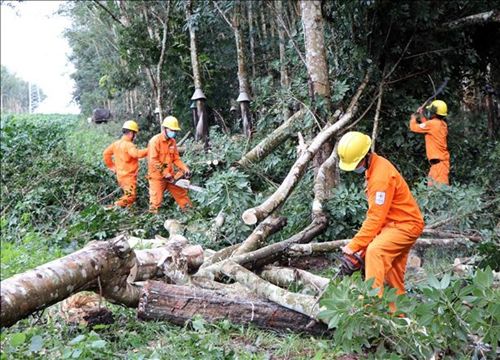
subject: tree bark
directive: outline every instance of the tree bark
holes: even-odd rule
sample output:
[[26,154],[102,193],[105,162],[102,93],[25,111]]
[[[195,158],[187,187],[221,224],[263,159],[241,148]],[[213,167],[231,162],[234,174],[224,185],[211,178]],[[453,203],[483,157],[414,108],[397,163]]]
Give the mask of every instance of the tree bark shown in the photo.
[[319,133],[313,140],[311,144],[305,152],[299,157],[278,189],[260,205],[256,207],[247,210],[242,214],[242,218],[245,223],[251,225],[256,223],[267,217],[286,200],[298,182],[305,172],[308,163],[318,151],[322,145],[345,126],[348,124],[357,109],[357,104],[361,95],[367,84],[370,76],[370,72],[368,72],[353,98],[347,110],[336,123],[328,127]]
[[[198,89],[202,90],[202,84],[199,66],[197,49],[196,34],[193,24],[192,9],[192,1],[188,0],[186,7],[186,15],[188,24],[190,39],[190,50],[191,60],[195,90]],[[195,99],[196,103],[196,112],[197,123],[195,129],[195,140],[203,140],[207,145],[208,141],[208,122],[205,105],[205,99],[198,98],[200,99]]]
[[239,160],[238,164],[243,167],[249,167],[252,163],[259,162],[272,152],[277,147],[289,138],[294,132],[295,127],[304,117],[306,113],[306,109],[301,109],[292,116],[265,138],[257,145]]
[[384,80],[382,80],[379,86],[379,92],[376,109],[373,126],[372,135],[372,139],[371,152],[375,152],[376,141],[378,132],[378,127],[380,116],[380,112],[382,103],[382,99],[384,87]]
[[300,3],[302,11],[302,22],[304,34],[306,53],[306,64],[312,85],[313,94],[322,96],[326,98],[330,98],[330,89],[328,75],[328,67],[326,59],[323,26],[323,20],[321,10],[321,1],[317,0],[301,0]]
[[316,275],[304,270],[300,269],[282,267],[272,266],[266,266],[259,274],[263,279],[283,288],[288,288],[293,285],[298,285],[303,287],[308,293],[318,295],[327,287],[330,281],[329,279]]
[[281,230],[287,223],[287,219],[283,217],[278,217],[270,216],[265,220],[257,226],[250,236],[233,252],[232,256],[236,256],[253,251],[261,247],[266,239],[273,234]]
[[[266,246],[260,249],[240,255],[231,257],[230,260],[247,268],[252,269],[256,269],[273,262],[280,258],[287,250],[291,245],[295,244],[306,243],[310,241],[325,230],[328,224],[327,216],[319,216],[314,218],[312,222],[308,226],[298,233],[286,240]],[[202,269],[195,274],[196,277],[202,277],[215,278],[220,277],[221,268],[227,260],[224,260],[218,263],[215,263]]]
[[[241,6],[240,2],[237,2],[233,14],[231,23],[235,38],[237,54],[238,72],[239,90],[240,94],[245,93],[249,96],[251,95],[246,66],[243,36],[242,36],[240,23],[241,13]],[[249,105],[249,101],[240,101],[240,110],[242,122],[243,132],[244,135],[250,138],[252,130],[252,120]]]
[[326,326],[302,314],[288,309],[266,300],[261,299],[249,293],[241,294],[235,294],[229,291],[219,290],[210,290],[183,286],[171,285],[156,281],[148,281],[144,287],[138,309],[138,318],[144,320],[159,320],[168,321],[175,324],[182,325],[191,320],[194,314],[200,314],[207,322],[214,322],[227,319],[236,324],[252,324],[260,328],[278,330],[290,330],[314,334],[321,334],[327,331]]
[[[292,244],[287,250],[287,255],[296,257],[301,256],[308,256],[333,252],[348,244],[352,239],[343,239],[341,240],[337,240],[319,243],[299,244]],[[423,248],[431,246],[455,246],[457,245],[462,246],[471,244],[469,240],[465,238],[438,238],[434,239],[428,238],[418,238],[413,247],[416,248]]]
[[253,23],[253,1],[249,1],[247,2],[248,6],[248,24],[249,28],[250,48],[252,72],[252,77],[255,78],[256,76],[256,68],[255,63],[256,65],[255,56],[255,37]]
[[251,292],[287,308],[296,311],[312,318],[316,319],[319,312],[319,308],[318,299],[312,296],[294,293],[287,291],[264,280],[252,272],[232,261],[226,261],[222,268],[222,273],[248,288]]
[[[281,26],[279,23],[277,24],[279,43],[280,72],[280,82],[281,88],[283,92],[289,92],[290,82],[288,75],[288,72],[286,64],[286,58],[285,35],[284,26]],[[278,0],[274,2],[276,10],[277,16],[282,18],[283,10],[283,5],[282,0]],[[287,101],[284,101],[283,106],[283,119],[284,123],[290,116],[290,113]]]
[[476,25],[482,25],[488,23],[500,23],[500,11],[497,9],[490,11],[472,15],[452,21],[443,24],[442,27],[444,29],[448,29],[452,30],[460,28],[467,26]]
[[[0,327],[9,326],[38,310],[45,308],[66,298],[72,294],[84,290],[101,291],[103,296],[127,306],[135,307],[139,299],[139,288],[126,282],[129,272],[135,261],[134,253],[123,235],[112,240],[104,242],[93,242],[83,249],[67,256],[53,261],[23,273],[16,275],[1,282],[1,306]],[[99,281],[101,289],[97,288]]]

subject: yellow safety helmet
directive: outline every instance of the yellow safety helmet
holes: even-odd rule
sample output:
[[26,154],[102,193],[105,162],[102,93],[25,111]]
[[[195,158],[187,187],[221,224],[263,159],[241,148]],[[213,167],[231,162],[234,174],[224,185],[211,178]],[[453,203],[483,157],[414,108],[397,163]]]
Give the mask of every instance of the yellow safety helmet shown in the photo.
[[341,170],[348,171],[353,171],[368,152],[371,146],[372,141],[370,137],[360,132],[348,132],[342,136],[338,144],[338,154],[340,158],[339,166]]
[[124,129],[130,130],[136,132],[136,133],[139,132],[139,127],[137,123],[133,120],[129,120],[124,123],[122,127]]
[[176,117],[172,116],[168,116],[163,120],[162,125],[162,126],[169,129],[178,131],[182,129],[179,127],[179,123]]
[[447,105],[444,101],[440,100],[434,100],[430,105],[425,108],[430,111],[431,115],[435,114],[446,117],[448,115],[447,112]]

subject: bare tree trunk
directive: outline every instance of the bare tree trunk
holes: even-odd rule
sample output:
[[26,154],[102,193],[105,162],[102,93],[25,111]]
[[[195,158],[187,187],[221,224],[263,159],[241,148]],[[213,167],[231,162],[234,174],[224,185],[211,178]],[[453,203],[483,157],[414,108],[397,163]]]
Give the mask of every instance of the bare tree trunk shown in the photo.
[[223,273],[246,287],[252,292],[260,296],[287,308],[299,312],[312,318],[316,319],[319,312],[319,306],[318,301],[315,297],[291,292],[287,291],[264,280],[252,272],[232,261],[227,261],[222,268]]
[[384,80],[382,80],[379,86],[379,91],[376,109],[372,133],[372,140],[371,151],[375,153],[375,146],[377,137],[379,120],[380,118],[380,112],[381,108],[382,100],[384,85],[385,85]]
[[[312,89],[311,98],[314,104],[318,98],[324,99],[327,107],[326,109],[317,108],[320,118],[321,126],[325,125],[326,121],[324,115],[330,106],[330,88],[328,74],[328,66],[326,56],[325,48],[323,19],[321,9],[321,1],[317,0],[301,0],[300,4],[302,11],[302,21],[306,54],[306,65]],[[319,150],[315,155],[313,163],[316,177],[321,164],[331,155],[333,148],[333,143],[327,141]],[[334,171],[323,174],[323,180],[327,188],[332,188],[335,184],[337,169],[331,169]]]
[[265,240],[271,235],[281,230],[285,226],[287,222],[286,218],[282,217],[278,217],[270,216],[256,227],[256,228],[252,233],[234,252],[232,256],[240,255],[246,253],[253,251],[261,247]]
[[442,29],[448,29],[452,30],[460,28],[467,26],[476,25],[481,25],[489,23],[500,23],[500,11],[497,9],[490,11],[472,15],[452,21],[442,24]]
[[[337,169],[338,165],[337,143],[334,148],[329,157],[322,163],[317,172],[314,183],[314,192],[315,196],[313,201],[312,210],[313,217],[323,213],[323,203],[331,197],[331,189],[337,185],[340,179],[339,178]],[[329,183],[327,179],[333,178],[333,184]]]
[[232,28],[235,38],[237,54],[239,90],[239,95],[237,101],[240,105],[240,110],[242,122],[242,126],[244,135],[250,138],[252,134],[252,120],[249,106],[251,93],[246,68],[246,63],[244,51],[244,43],[241,32],[240,20],[242,16],[241,7],[241,0],[237,0],[230,21],[226,16],[225,12],[220,9],[216,1],[212,2],[227,23]]
[[266,266],[259,274],[263,279],[283,288],[288,288],[294,285],[298,285],[304,288],[309,293],[317,295],[323,291],[328,285],[330,281],[329,279],[316,275],[304,270],[291,268],[272,266]]
[[175,324],[182,325],[191,320],[194,314],[200,314],[207,322],[214,322],[227,319],[236,324],[252,324],[260,328],[279,330],[288,330],[316,334],[324,333],[328,330],[325,325],[314,321],[309,317],[295,311],[290,310],[269,301],[261,299],[248,292],[236,292],[227,290],[223,288],[218,290],[209,290],[191,287],[171,285],[156,281],[148,281],[144,287],[138,310],[138,318],[144,320],[159,320],[168,321]]
[[306,113],[306,109],[301,109],[293,115],[257,145],[241,158],[238,162],[239,166],[248,167],[253,163],[259,162],[263,159],[277,147],[294,134],[295,127],[304,117]]
[[240,105],[240,111],[242,120],[243,132],[247,137],[251,138],[252,126],[252,121],[249,106],[250,98],[250,94],[248,78],[246,70],[246,63],[245,59],[243,38],[241,33],[240,20],[241,13],[239,3],[234,12],[232,19],[232,26],[235,38],[237,52],[238,72],[239,90],[240,94],[238,98],[238,101]]
[[[328,224],[327,216],[316,216],[308,226],[298,233],[286,240],[266,246],[260,249],[240,255],[231,257],[230,261],[234,262],[250,269],[255,269],[271,263],[282,257],[289,247],[294,244],[298,244],[310,242],[315,237],[324,232]],[[216,278],[220,276],[221,269],[224,263],[229,260],[224,260],[201,269],[194,276],[199,277]]]
[[196,116],[197,120],[195,136],[196,141],[202,139],[208,146],[208,120],[205,105],[205,97],[202,91],[202,84],[198,60],[196,37],[195,29],[193,25],[192,8],[192,1],[188,0],[186,7],[186,14],[190,37],[190,48],[191,60],[195,90],[191,100],[196,101]]
[[260,221],[268,216],[285,201],[305,172],[308,163],[318,151],[322,145],[340,130],[348,124],[357,109],[357,104],[360,97],[368,82],[371,73],[369,70],[353,98],[347,110],[336,123],[328,127],[319,133],[313,140],[311,144],[307,149],[297,160],[290,170],[287,176],[277,190],[260,205],[256,207],[247,210],[242,214],[242,218],[245,223],[251,225]]
[[[284,28],[277,23],[279,42],[279,47],[280,69],[280,83],[281,87],[284,92],[288,92],[290,84],[286,62],[285,34]],[[288,103],[285,101],[283,105],[283,120],[285,121],[290,117],[290,112],[288,107]],[[277,16],[282,17],[283,11],[282,0],[275,1]]]
[[74,293],[84,290],[91,290],[100,291],[104,297],[134,308],[137,304],[139,299],[139,288],[127,283],[128,274],[135,262],[135,256],[124,236],[105,242],[94,242],[83,249],[67,256],[53,261],[23,273],[16,275],[1,282],[1,308],[0,327],[9,326],[32,313],[62,300]]
[[255,37],[253,23],[253,1],[249,1],[247,2],[248,6],[248,23],[249,27],[250,47],[251,58],[252,70],[252,78],[256,79],[254,78],[256,77],[255,54]]
[[321,1],[317,0],[301,0],[300,3],[302,11],[302,21],[304,32],[306,55],[306,64],[311,82],[314,95],[319,95],[328,99],[330,96],[330,89],[328,75],[328,67],[326,59],[323,28],[323,20],[321,10]]

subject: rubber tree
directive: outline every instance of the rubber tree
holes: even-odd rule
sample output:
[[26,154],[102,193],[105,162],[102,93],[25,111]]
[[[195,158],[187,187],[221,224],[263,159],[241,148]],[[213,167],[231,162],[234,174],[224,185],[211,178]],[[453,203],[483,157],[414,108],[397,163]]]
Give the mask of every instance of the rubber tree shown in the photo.
[[226,12],[219,7],[216,1],[212,2],[231,28],[233,32],[235,39],[237,54],[238,73],[239,91],[239,95],[236,101],[239,103],[243,132],[246,136],[250,138],[252,133],[252,119],[250,109],[251,94],[246,66],[246,60],[244,48],[244,41],[241,27],[242,11],[242,2],[237,0],[232,9],[230,19],[226,16]]
[[202,90],[202,83],[198,58],[196,35],[196,20],[193,15],[192,6],[193,5],[192,0],[188,0],[186,4],[186,19],[188,26],[190,38],[190,51],[194,85],[195,89],[193,94],[191,100],[195,102],[196,108],[196,113],[194,117],[197,119],[195,130],[195,139],[204,141],[207,146],[208,144],[208,121],[205,104],[206,98]]
[[[325,114],[329,107],[331,95],[328,73],[328,66],[325,49],[324,30],[323,19],[321,9],[321,1],[317,0],[301,0],[300,4],[302,13],[301,18],[303,27],[306,58],[306,65],[309,78],[310,94],[313,104],[315,104],[315,112]],[[316,176],[321,165],[330,155],[333,149],[333,142],[330,141],[325,143],[315,157],[313,161]],[[330,188],[335,186],[337,175],[336,177],[337,170],[333,166],[333,171],[325,174],[326,187]],[[320,115],[319,119],[321,126],[326,125],[326,115]],[[322,106],[318,105],[321,103],[325,104]]]

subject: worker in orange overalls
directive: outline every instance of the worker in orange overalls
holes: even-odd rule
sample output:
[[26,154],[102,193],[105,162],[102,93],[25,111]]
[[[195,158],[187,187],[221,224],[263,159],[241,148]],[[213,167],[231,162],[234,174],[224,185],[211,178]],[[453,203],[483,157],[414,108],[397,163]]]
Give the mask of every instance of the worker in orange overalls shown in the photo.
[[[122,197],[114,203],[114,206],[123,207],[131,206],[136,201],[137,176],[139,168],[139,159],[147,156],[148,149],[138,150],[133,142],[139,130],[138,124],[132,120],[124,122],[122,129],[123,135],[121,139],[113,143],[106,148],[103,153],[104,162],[107,167],[116,174],[118,183],[124,193]],[[113,205],[107,207],[110,209]]]
[[412,113],[410,121],[410,128],[413,132],[425,134],[426,154],[431,166],[428,176],[428,185],[443,184],[449,185],[450,157],[448,150],[447,143],[448,128],[446,120],[447,114],[447,106],[445,102],[441,100],[434,100],[430,105],[426,107],[427,116],[422,116],[423,108],[419,109],[420,116]]
[[407,260],[410,249],[423,230],[424,226],[423,216],[405,180],[393,165],[386,159],[370,151],[371,141],[370,137],[360,132],[348,132],[340,140],[338,145],[339,167],[345,171],[353,171],[366,176],[366,193],[369,205],[366,217],[361,228],[350,242],[342,248],[343,252],[349,255],[360,252],[365,252],[365,271],[366,279],[374,278],[374,288],[380,288],[379,295],[383,293],[384,282],[390,286],[397,289],[397,294],[405,294],[404,278]]
[[162,131],[150,139],[148,146],[148,172],[150,203],[150,212],[157,213],[163,199],[164,190],[168,190],[176,202],[183,210],[188,206],[192,206],[187,190],[175,185],[174,181],[181,177],[190,178],[191,174],[189,169],[180,158],[176,144],[175,136],[180,129],[178,121],[174,116],[167,116],[162,123]]

